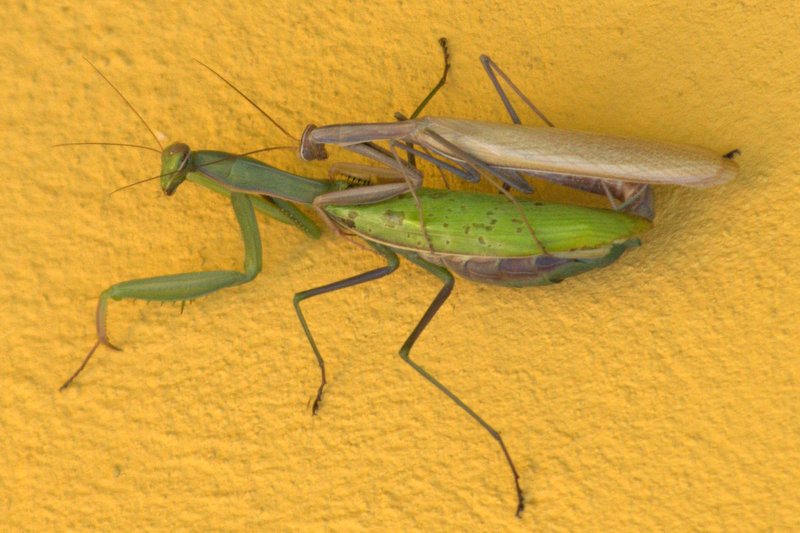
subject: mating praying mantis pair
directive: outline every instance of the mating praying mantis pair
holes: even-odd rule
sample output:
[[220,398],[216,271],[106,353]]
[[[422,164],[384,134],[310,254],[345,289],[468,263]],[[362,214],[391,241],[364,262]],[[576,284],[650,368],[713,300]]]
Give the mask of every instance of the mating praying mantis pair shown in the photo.
[[[455,273],[468,280],[512,287],[549,284],[614,262],[626,249],[640,245],[638,237],[650,227],[653,214],[651,184],[674,183],[699,187],[721,183],[736,175],[736,162],[702,148],[555,129],[486,55],[481,59],[515,123],[508,125],[443,118],[415,118],[445,80],[449,66],[444,42],[445,68],[441,81],[408,120],[382,124],[349,124],[306,128],[298,148],[302,159],[325,159],[325,144],[339,145],[386,165],[381,169],[332,166],[331,180],[314,180],[287,173],[246,156],[210,151],[193,151],[179,142],[157,151],[162,152],[161,191],[170,196],[185,179],[230,197],[246,249],[243,272],[227,270],[178,274],[125,281],[111,286],[100,295],[96,313],[97,342],[61,389],[67,388],[80,373],[101,343],[115,350],[106,333],[107,300],[185,301],[253,280],[261,270],[262,252],[255,210],[317,238],[320,230],[295,204],[309,205],[336,231],[359,239],[386,261],[385,266],[294,295],[295,310],[317,360],[322,375],[311,412],[316,414],[326,382],[325,365],[299,305],[305,299],[387,276],[399,266],[399,255],[441,279],[442,287],[399,351],[400,357],[486,429],[499,445],[514,477],[518,517],[525,505],[517,471],[500,434],[446,387],[409,357],[410,349],[452,291]],[[526,174],[609,197],[615,210],[554,204],[508,195],[508,187],[529,193]],[[422,188],[422,174],[414,167],[412,155],[426,159],[462,178],[474,181],[485,175],[507,196]],[[547,128],[523,127],[499,84],[495,71],[547,122]],[[142,117],[102,73],[98,72],[152,132]],[[390,140],[388,152],[373,142]],[[398,157],[399,149],[411,154],[407,161]],[[332,179],[343,172],[352,179]],[[375,176],[385,183],[371,184]]]

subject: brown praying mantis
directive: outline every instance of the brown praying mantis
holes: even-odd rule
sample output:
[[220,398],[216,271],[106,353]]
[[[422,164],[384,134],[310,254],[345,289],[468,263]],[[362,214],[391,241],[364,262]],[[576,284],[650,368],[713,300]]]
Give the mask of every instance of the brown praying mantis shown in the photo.
[[[353,123],[306,127],[299,141],[298,156],[305,161],[327,159],[326,145],[335,145],[370,158],[401,173],[412,193],[422,183],[420,171],[398,157],[397,150],[420,157],[457,176],[475,183],[483,176],[498,180],[506,190],[513,188],[526,194],[533,191],[523,176],[531,176],[607,197],[613,207],[653,220],[651,185],[675,184],[692,187],[706,187],[725,183],[737,175],[739,166],[732,159],[738,149],[721,155],[709,149],[697,146],[557,128],[487,55],[479,57],[514,124],[508,124],[443,117],[417,117],[424,107],[444,84],[450,67],[447,41],[443,37],[439,42],[444,54],[444,71],[439,82],[408,119],[398,114],[400,121],[385,123]],[[502,79],[545,123],[544,127],[524,126],[497,77]],[[242,92],[217,72],[205,65],[213,73],[251,103],[269,120],[288,136],[296,140]],[[389,151],[376,145],[377,141],[389,141]],[[391,197],[399,189],[392,187],[383,197]]]
[[[299,156],[306,161],[327,158],[326,145],[336,145],[376,160],[411,177],[415,171],[395,155],[373,143],[387,140],[392,151],[403,150],[428,160],[462,178],[475,182],[481,175],[495,177],[506,187],[529,193],[532,189],[522,176],[532,176],[608,197],[613,207],[653,219],[649,185],[675,184],[693,187],[706,187],[724,183],[738,175],[738,164],[732,160],[738,149],[721,156],[709,149],[696,146],[556,128],[488,56],[482,55],[480,59],[514,124],[507,124],[442,117],[418,117],[421,105],[409,119],[397,122],[368,124],[358,123],[305,127],[298,149]],[[523,126],[500,83],[498,76],[546,123],[543,127]],[[445,70],[440,83],[424,101],[423,106],[443,83],[449,67],[446,40],[440,39],[445,56]],[[414,144],[439,156],[432,157],[415,149]]]

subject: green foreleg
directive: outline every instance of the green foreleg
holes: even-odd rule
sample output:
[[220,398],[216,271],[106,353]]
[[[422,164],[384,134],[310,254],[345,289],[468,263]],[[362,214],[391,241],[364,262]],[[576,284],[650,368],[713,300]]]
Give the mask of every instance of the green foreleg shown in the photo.
[[137,299],[148,301],[183,301],[197,298],[227,287],[231,287],[248,282],[255,278],[262,268],[262,250],[256,218],[250,198],[243,193],[232,193],[230,197],[241,231],[245,249],[244,273],[227,270],[177,274],[126,281],[113,285],[104,291],[99,298],[96,315],[97,341],[75,373],[61,386],[60,390],[65,389],[83,369],[99,345],[103,344],[113,349],[120,350],[108,341],[106,329],[106,314],[108,300]]

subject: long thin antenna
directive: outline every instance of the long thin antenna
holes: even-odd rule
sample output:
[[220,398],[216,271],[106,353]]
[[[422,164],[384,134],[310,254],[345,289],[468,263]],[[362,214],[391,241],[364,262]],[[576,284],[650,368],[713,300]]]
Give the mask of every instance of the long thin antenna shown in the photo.
[[[53,147],[76,146],[90,145],[105,146],[113,146],[128,147],[147,150],[161,154],[163,152],[148,146],[124,143],[98,142],[71,142],[69,143],[61,143],[53,145]],[[139,184],[158,179],[158,177],[153,178],[148,178],[129,184],[123,186],[110,192],[109,196],[121,190],[129,188]]]
[[110,192],[109,195],[110,196],[115,193],[125,189],[131,188],[138,185],[161,178],[163,176],[156,176],[144,179],[131,183],[127,184],[116,189]]
[[160,154],[163,152],[157,149],[147,146],[134,144],[122,143],[98,142],[72,142],[68,143],[61,143],[53,145],[53,147],[75,146],[86,145],[114,146],[130,147],[135,148],[143,149],[155,152]]
[[202,168],[206,166],[211,165],[224,161],[241,157],[244,157],[259,153],[277,150],[296,150],[296,146],[276,146],[274,147],[268,147],[254,150],[242,153],[234,154],[230,154],[229,156],[225,157],[199,165],[192,167],[192,169]]
[[155,140],[158,146],[163,150],[163,146],[154,132],[143,118],[130,102],[125,97],[103,73],[90,61],[85,57],[82,58],[97,72],[122,99],[145,126]]
[[192,59],[210,71],[235,91],[254,107],[275,126],[287,136],[293,140],[299,142],[299,140],[291,134],[279,124],[250,98],[219,73],[209,66],[195,58]]

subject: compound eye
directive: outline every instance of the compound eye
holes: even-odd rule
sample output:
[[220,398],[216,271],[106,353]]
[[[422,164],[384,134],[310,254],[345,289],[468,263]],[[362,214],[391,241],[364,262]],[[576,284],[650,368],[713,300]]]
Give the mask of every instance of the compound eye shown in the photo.
[[183,143],[177,142],[168,146],[165,150],[169,156],[173,156],[179,154],[188,154],[189,150],[189,146]]

